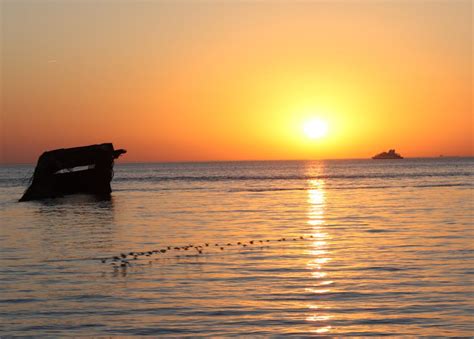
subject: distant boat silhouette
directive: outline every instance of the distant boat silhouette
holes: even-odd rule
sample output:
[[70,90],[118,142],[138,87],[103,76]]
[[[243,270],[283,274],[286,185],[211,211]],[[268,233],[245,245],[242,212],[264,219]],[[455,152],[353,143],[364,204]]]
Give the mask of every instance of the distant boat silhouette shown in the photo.
[[391,149],[387,152],[383,152],[376,155],[371,158],[373,159],[403,159],[403,157],[399,154],[395,152],[395,149]]

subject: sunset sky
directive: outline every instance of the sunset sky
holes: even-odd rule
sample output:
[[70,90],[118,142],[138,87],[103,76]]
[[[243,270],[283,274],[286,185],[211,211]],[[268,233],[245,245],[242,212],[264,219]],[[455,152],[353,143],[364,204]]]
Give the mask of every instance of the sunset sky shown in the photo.
[[[472,1],[284,1],[85,1],[1,0],[1,72],[0,163],[35,162],[40,153],[46,150],[107,142],[128,150],[125,161],[177,161],[364,158],[394,147],[404,156],[473,155],[472,72]],[[327,132],[313,139],[305,131],[305,124],[317,118],[327,124]]]

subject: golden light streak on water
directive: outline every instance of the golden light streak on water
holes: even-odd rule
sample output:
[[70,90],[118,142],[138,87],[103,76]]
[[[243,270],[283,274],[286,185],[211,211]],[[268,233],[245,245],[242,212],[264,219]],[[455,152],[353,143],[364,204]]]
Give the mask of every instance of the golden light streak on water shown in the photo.
[[323,278],[327,276],[327,273],[325,272],[321,272],[315,271],[317,272],[311,272],[311,275],[315,278],[319,279]]
[[324,326],[326,327],[322,327],[318,329],[312,331],[313,333],[317,333],[321,334],[322,333],[326,333],[330,331],[332,327],[330,326]]
[[308,292],[318,294],[322,294],[327,293],[331,291],[330,289],[326,289],[310,288],[306,288],[305,291]]
[[323,209],[325,201],[324,191],[323,188],[324,184],[323,180],[312,179],[307,181],[310,187],[308,191],[308,203],[310,207],[308,214],[308,223],[312,226],[318,226],[323,224],[324,220],[324,209]]
[[[312,258],[305,263],[311,272],[311,277],[315,280],[313,286],[304,290],[308,293],[312,293],[320,295],[331,292],[331,288],[326,288],[335,282],[331,280],[326,280],[328,274],[323,271],[324,265],[331,260],[330,253],[326,248],[330,238],[324,227],[325,221],[325,200],[324,180],[320,179],[311,179],[307,181],[308,187],[309,185],[307,203],[308,203],[307,222],[312,228],[311,236],[314,240],[311,245],[312,249],[308,252]],[[318,323],[330,320],[333,316],[321,314],[321,309],[326,308],[319,305],[310,305],[308,309],[312,310],[306,320],[312,322]],[[311,178],[322,174],[323,168],[320,167],[316,169],[310,168],[308,173]],[[324,326],[313,330],[313,333],[327,333],[331,330],[332,326]],[[318,313],[314,312],[318,309]]]
[[327,242],[325,241],[315,241],[314,243],[313,241],[313,246],[319,248],[323,247],[327,245]]
[[308,252],[310,253],[308,254],[310,254],[314,256],[320,256],[324,255],[328,253],[326,250],[312,250]]
[[327,309],[327,307],[324,307],[320,305],[316,305],[312,304],[314,305],[308,305],[307,307],[311,309]]
[[307,317],[306,320],[309,321],[317,322],[330,320],[334,316],[324,315],[312,315],[314,316]]
[[314,259],[314,262],[318,264],[324,264],[330,261],[332,259],[328,258],[316,258],[318,259]]
[[326,238],[328,237],[327,233],[324,233],[316,232],[312,234],[313,238],[319,238],[321,239]]

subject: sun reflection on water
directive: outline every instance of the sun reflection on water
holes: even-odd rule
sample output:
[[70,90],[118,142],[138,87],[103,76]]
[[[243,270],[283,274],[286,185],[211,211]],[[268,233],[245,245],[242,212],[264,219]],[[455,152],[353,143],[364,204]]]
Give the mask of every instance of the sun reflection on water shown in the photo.
[[[307,200],[308,205],[307,222],[311,227],[311,235],[313,239],[311,244],[311,248],[308,253],[311,257],[306,264],[311,273],[311,277],[314,279],[314,283],[309,287],[304,290],[308,293],[313,293],[317,295],[325,294],[331,292],[331,287],[335,282],[328,279],[328,274],[324,270],[324,266],[331,260],[330,253],[327,249],[328,243],[330,239],[329,235],[325,230],[325,199],[326,201],[324,186],[325,184],[323,179],[309,179],[307,183],[309,187]],[[333,328],[326,324],[333,316],[325,314],[321,311],[328,308],[315,304],[308,305],[310,311],[305,320],[314,323],[317,327],[311,332],[316,333],[327,333]],[[324,169],[321,167],[309,167],[308,176],[313,178],[321,174]]]
[[330,331],[332,327],[330,326],[326,326],[319,328],[311,332],[316,333],[326,333]]

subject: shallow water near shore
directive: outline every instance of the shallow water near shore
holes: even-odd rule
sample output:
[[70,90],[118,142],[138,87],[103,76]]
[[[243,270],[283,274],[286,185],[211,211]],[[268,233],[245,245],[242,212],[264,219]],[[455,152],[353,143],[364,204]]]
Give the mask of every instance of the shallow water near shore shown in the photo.
[[[150,164],[116,164],[112,198],[107,202],[83,195],[17,204],[34,166],[0,166],[0,335],[93,335],[158,335],[175,336],[260,334],[331,335],[416,335],[469,336],[474,333],[474,303],[473,188],[474,158],[436,159],[299,161]],[[166,248],[166,253],[141,256],[129,266],[114,268],[110,262],[102,263],[99,259],[133,251],[145,251]],[[203,246],[201,255],[196,249],[172,249],[189,244]]]

